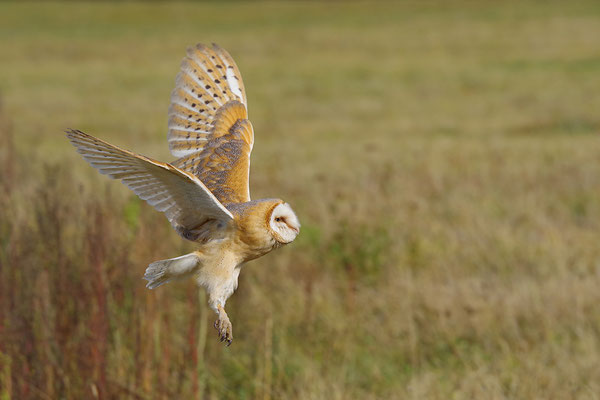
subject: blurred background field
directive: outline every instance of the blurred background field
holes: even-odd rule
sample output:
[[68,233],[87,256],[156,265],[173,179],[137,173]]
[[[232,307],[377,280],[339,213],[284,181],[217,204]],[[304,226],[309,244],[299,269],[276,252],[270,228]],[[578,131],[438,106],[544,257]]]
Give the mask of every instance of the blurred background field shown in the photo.
[[[272,3],[0,3],[0,399],[164,399],[187,398],[260,399],[600,399],[600,2],[548,2]],[[252,198],[279,196],[292,204],[304,227],[295,243],[243,267],[238,290],[227,303],[236,338],[231,348],[221,346],[212,327],[214,316],[192,282],[173,283],[149,292],[140,277],[149,262],[190,252],[194,245],[179,238],[164,218],[116,182],[99,175],[76,154],[62,132],[73,127],[148,156],[169,161],[165,127],[169,96],[185,48],[198,42],[217,42],[232,54],[243,74],[256,137],[251,170]]]

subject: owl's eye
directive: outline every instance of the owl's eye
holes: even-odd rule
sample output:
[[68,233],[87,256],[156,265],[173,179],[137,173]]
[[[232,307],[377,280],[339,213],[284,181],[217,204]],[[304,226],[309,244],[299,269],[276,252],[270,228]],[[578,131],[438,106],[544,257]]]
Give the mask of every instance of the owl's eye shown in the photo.
[[280,217],[276,217],[275,220],[276,221],[278,222],[282,220],[281,219]]

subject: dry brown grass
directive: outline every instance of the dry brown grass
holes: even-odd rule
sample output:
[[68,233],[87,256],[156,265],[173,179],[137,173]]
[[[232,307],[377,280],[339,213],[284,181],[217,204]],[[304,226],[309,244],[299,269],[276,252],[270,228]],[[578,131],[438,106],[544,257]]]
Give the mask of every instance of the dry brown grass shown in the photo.
[[[3,100],[0,121],[0,399],[81,398],[169,399],[173,398],[424,399],[598,399],[600,391],[600,115],[599,8],[596,3],[467,3],[459,4],[272,4],[266,9],[253,4],[0,4],[0,88]],[[214,317],[191,282],[170,284],[151,292],[140,278],[148,262],[189,252],[194,246],[179,239],[165,219],[118,184],[98,175],[78,157],[60,132],[67,127],[79,128],[123,146],[160,159],[169,159],[164,137],[168,95],[185,45],[212,39],[230,50],[244,74],[256,136],[252,165],[253,198],[278,195],[292,203],[304,226],[296,242],[243,268],[238,291],[227,304],[237,337],[230,349],[220,346],[211,326]]]

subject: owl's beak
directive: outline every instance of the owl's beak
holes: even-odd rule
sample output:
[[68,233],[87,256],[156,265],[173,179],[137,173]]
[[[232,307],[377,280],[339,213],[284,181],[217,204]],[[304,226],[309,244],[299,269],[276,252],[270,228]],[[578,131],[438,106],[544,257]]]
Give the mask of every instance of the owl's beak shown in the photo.
[[296,234],[299,234],[300,227],[299,226],[295,226],[289,225],[287,226],[294,231],[295,231]]

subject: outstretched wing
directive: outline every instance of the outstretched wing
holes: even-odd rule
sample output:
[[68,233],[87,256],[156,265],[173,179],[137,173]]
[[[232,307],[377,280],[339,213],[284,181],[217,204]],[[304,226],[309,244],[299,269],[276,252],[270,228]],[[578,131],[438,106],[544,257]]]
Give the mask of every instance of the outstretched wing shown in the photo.
[[253,129],[248,117],[245,92],[240,72],[231,56],[223,49],[214,44],[210,47],[199,44],[188,50],[176,79],[176,84],[171,96],[171,104],[169,109],[168,140],[171,153],[178,159],[172,163],[176,167],[196,175],[223,204],[250,201],[249,184],[250,155],[254,139]]
[[232,219],[232,215],[215,197],[196,176],[181,170],[169,164],[159,162],[143,156],[124,150],[77,130],[68,130],[67,136],[77,150],[89,163],[103,174],[115,179],[119,179],[137,195],[158,210],[164,213],[178,233],[187,239],[197,240],[199,238],[206,240],[210,238],[200,236],[208,234],[213,230],[215,225],[223,225]]

